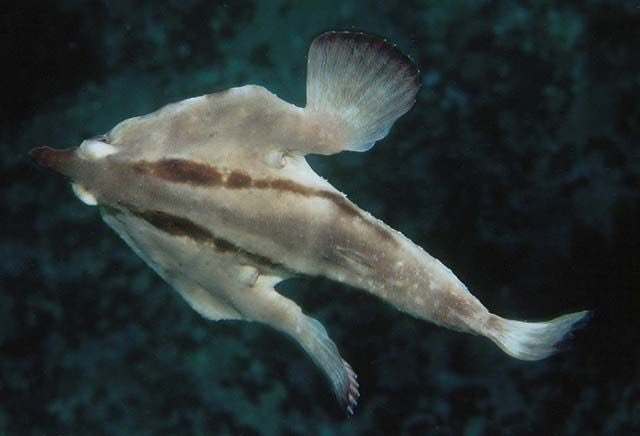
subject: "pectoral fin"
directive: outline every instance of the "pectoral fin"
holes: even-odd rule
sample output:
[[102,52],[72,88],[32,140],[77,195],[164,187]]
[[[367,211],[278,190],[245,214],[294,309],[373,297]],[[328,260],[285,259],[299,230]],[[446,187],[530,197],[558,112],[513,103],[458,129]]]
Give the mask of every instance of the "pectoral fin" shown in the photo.
[[[237,319],[242,317],[238,311],[222,298],[222,294],[212,292],[188,277],[185,270],[178,269],[170,256],[178,256],[187,252],[184,248],[186,242],[158,231],[138,217],[126,211],[101,207],[100,211],[104,220],[132,249],[144,261],[179,293],[194,310],[204,317],[211,320]],[[192,267],[197,267],[196,262],[190,262]],[[202,253],[204,258],[207,253]]]
[[165,280],[173,286],[173,287],[195,311],[205,318],[213,321],[235,319],[241,319],[241,314],[228,304],[198,284],[184,278],[173,278],[165,277]]
[[311,357],[314,362],[325,374],[329,379],[339,403],[349,414],[353,414],[353,410],[359,398],[357,376],[350,366],[341,356],[335,344],[329,337],[325,329],[320,322],[304,314],[299,306],[273,289],[274,280],[268,277],[261,276],[253,287],[232,294],[233,305],[240,311],[245,319],[264,323],[293,337]]

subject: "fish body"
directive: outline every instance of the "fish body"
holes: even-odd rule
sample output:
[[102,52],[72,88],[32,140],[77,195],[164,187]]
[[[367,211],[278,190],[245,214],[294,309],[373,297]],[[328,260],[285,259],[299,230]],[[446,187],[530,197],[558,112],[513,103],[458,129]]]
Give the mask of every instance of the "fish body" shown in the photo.
[[354,204],[306,164],[305,155],[311,153],[330,155],[344,150],[366,151],[386,135],[395,120],[412,107],[419,87],[418,71],[411,60],[385,41],[370,36],[346,32],[330,32],[317,37],[310,47],[307,83],[307,105],[302,108],[287,103],[260,86],[249,85],[173,103],[153,113],[123,121],[106,134],[83,142],[78,148],[63,150],[37,148],[31,153],[38,162],[69,177],[76,194],[87,204],[100,206],[102,217],[153,270],[174,287],[195,310],[210,320],[239,319],[262,322],[294,337],[326,374],[342,406],[351,414],[359,395],[355,372],[342,358],[322,325],[273,288],[280,281],[299,275],[323,276],[370,292],[411,315],[452,329],[486,336],[512,356],[533,361],[553,354],[556,346],[588,313],[578,312],[543,323],[513,321],[491,314],[447,267],[399,233]]

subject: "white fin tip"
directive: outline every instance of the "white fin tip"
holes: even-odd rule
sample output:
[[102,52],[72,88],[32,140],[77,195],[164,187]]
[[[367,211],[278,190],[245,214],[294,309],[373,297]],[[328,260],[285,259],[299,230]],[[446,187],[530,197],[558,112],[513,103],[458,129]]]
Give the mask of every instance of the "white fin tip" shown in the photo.
[[104,142],[92,139],[90,139],[82,142],[82,143],[79,149],[79,153],[82,157],[90,159],[100,159],[113,154],[119,150],[112,145]]
[[82,202],[90,206],[95,206],[98,204],[97,200],[93,194],[88,191],[82,186],[76,183],[72,183],[71,185],[74,193]]

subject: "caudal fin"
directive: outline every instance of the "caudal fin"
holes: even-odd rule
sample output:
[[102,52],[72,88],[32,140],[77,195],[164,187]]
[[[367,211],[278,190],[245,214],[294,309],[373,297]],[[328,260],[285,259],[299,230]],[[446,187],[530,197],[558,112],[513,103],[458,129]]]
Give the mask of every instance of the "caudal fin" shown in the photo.
[[385,137],[395,120],[408,111],[415,102],[415,97],[419,88],[418,69],[412,61],[393,45],[382,39],[360,33],[346,32],[328,32],[318,36],[313,42],[308,53],[307,104],[305,110],[309,113],[330,117],[344,134],[344,141],[340,146],[341,150],[365,151],[371,148],[376,141]]
[[506,319],[493,315],[488,324],[489,328],[487,335],[492,340],[505,352],[513,357],[523,360],[539,360],[548,357],[561,349],[561,344],[571,337],[571,333],[584,325],[592,313],[587,310],[561,316],[546,322],[525,322]]

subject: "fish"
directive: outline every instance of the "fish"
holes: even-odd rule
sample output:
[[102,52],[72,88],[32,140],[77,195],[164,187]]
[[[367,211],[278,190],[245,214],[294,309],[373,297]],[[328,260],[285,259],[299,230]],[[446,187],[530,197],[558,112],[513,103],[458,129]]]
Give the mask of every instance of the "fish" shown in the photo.
[[397,119],[413,107],[420,86],[419,71],[415,63],[388,40],[358,32],[329,31],[314,38],[308,52],[305,107],[289,104],[261,86],[246,85],[169,104],[150,114],[126,119],[104,134],[83,141],[79,146],[65,149],[39,147],[30,151],[35,162],[66,177],[80,201],[97,207],[103,220],[198,313],[210,321],[241,320],[262,323],[290,336],[303,348],[328,379],[341,408],[351,416],[360,396],[356,372],[342,357],[323,325],[274,288],[278,283],[296,276],[322,276],[368,292],[410,315],[450,329],[486,337],[514,359],[539,360],[554,354],[574,330],[585,323],[591,312],[584,310],[541,322],[527,322],[507,319],[489,312],[448,267],[400,233],[360,208],[313,170],[305,158],[306,154],[333,155],[343,151],[364,152],[386,136]]

